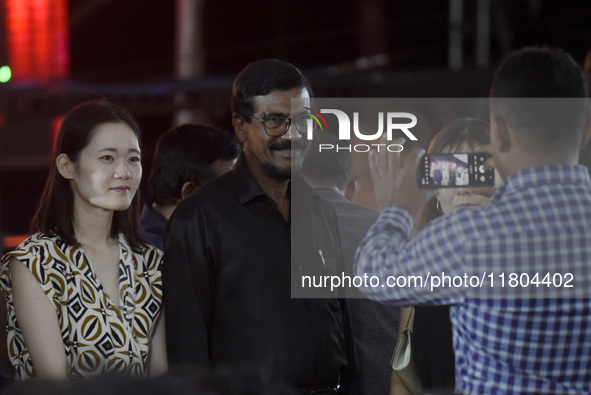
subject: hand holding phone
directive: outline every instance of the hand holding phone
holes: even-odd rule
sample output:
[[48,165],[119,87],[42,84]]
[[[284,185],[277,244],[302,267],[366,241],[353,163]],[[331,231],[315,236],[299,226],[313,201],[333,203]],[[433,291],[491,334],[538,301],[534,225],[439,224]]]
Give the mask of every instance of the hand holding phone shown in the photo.
[[[433,196],[434,191],[420,189],[416,183],[416,169],[425,151],[416,146],[408,150],[393,153],[386,150],[370,151],[368,157],[369,166],[374,188],[377,208],[381,211],[388,206],[395,206],[407,210],[411,215],[415,216],[429,199]],[[400,138],[392,141],[393,144],[405,145],[405,138]],[[403,159],[401,155],[406,152]]]
[[434,189],[445,188],[480,187],[490,187],[495,185],[495,170],[484,165],[487,159],[491,157],[490,154],[482,153],[455,153],[453,154],[435,154],[425,155],[422,157],[417,170],[417,181],[420,188]]

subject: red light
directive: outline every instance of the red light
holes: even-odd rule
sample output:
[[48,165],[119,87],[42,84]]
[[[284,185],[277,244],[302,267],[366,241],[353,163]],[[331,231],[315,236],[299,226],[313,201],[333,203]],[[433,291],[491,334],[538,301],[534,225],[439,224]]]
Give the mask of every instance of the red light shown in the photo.
[[66,78],[69,70],[69,42],[67,6],[67,0],[6,0],[6,23],[7,31],[8,51],[12,72],[13,80]]

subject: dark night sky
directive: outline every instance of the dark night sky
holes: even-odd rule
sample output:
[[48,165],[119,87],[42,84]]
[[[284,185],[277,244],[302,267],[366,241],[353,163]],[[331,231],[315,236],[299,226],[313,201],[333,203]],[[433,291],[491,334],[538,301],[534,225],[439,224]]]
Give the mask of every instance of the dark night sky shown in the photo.
[[[206,72],[211,75],[235,74],[248,62],[261,57],[278,57],[291,61],[302,69],[338,64],[352,60],[361,55],[367,46],[360,42],[369,28],[361,29],[358,22],[361,0],[311,0],[289,1],[265,0],[203,0]],[[94,0],[95,8],[89,7],[90,0],[70,0],[71,28],[71,65],[73,78],[118,81],[168,78],[174,73],[174,0]],[[532,44],[547,44],[563,47],[580,60],[591,45],[591,2],[584,0],[564,2],[541,0],[538,11],[529,7],[529,1],[494,0],[491,68],[497,65],[503,55],[502,34],[513,49]],[[396,0],[382,0],[385,23],[386,51],[394,56],[389,68],[395,70],[444,68],[446,64],[448,2],[427,0],[404,1]],[[467,66],[473,65],[473,47],[472,38],[475,33],[474,1],[465,1],[465,46]]]
[[148,78],[152,76],[164,76],[172,74],[174,61],[174,0],[146,0],[138,1],[124,0],[96,2],[97,6],[87,11],[89,0],[70,0],[70,35],[71,69],[73,78],[123,82],[131,80]]

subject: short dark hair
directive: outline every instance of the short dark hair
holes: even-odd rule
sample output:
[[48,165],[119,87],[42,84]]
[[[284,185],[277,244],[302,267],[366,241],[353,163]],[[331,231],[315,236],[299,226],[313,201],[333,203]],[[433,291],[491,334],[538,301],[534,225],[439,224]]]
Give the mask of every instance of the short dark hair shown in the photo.
[[317,134],[311,143],[311,147],[309,152],[303,163],[303,173],[308,180],[313,181],[319,184],[329,186],[335,186],[343,192],[353,177],[351,152],[345,150],[332,149],[319,152],[319,144],[330,144],[337,148],[339,142],[338,137],[333,135],[327,131]]
[[461,146],[466,145],[472,150],[476,149],[476,146],[490,145],[490,127],[489,123],[479,118],[465,117],[461,117],[445,125],[431,140],[426,153],[450,153],[457,152]]
[[[427,151],[428,154],[441,153],[456,153],[465,144],[469,147],[470,151],[474,151],[478,145],[490,145],[490,128],[488,122],[477,118],[466,117],[459,118],[446,125],[432,138]],[[443,214],[437,208],[437,198],[433,196],[423,207],[417,218],[415,227],[419,230],[425,227],[428,223]]]
[[312,96],[312,91],[309,83],[300,70],[288,62],[276,59],[263,59],[248,64],[239,74],[235,80],[232,88],[231,107],[231,112],[245,118],[247,122],[252,121],[248,117],[254,115],[255,111],[253,100],[253,96],[266,95],[274,90],[287,90],[295,88],[305,88],[311,98]]
[[[141,133],[140,127],[128,111],[105,99],[98,99],[80,104],[67,114],[60,125],[53,153],[49,175],[36,213],[32,220],[30,228],[31,233],[41,232],[58,235],[71,245],[75,246],[79,245],[74,233],[73,220],[74,195],[69,181],[60,175],[57,170],[56,159],[61,154],[66,154],[71,161],[76,162],[80,159],[80,153],[90,142],[98,126],[109,123],[123,123],[130,127],[139,141]],[[132,248],[136,251],[144,244],[139,234],[139,219],[140,207],[139,188],[128,209],[123,211],[115,211],[111,228],[111,235],[115,238],[121,231]]]
[[216,160],[235,160],[241,151],[240,145],[232,135],[220,129],[210,126],[191,123],[187,123],[175,127],[164,133],[157,142],[153,165],[149,179],[149,197],[151,201],[164,206],[175,204],[181,197],[181,192],[183,184],[188,181],[200,185],[214,178],[215,174],[211,166]]
[[528,47],[508,55],[496,71],[490,90],[490,96],[513,128],[522,135],[545,141],[552,141],[564,136],[577,135],[581,132],[587,116],[588,85],[583,70],[571,56],[562,50],[545,47]]

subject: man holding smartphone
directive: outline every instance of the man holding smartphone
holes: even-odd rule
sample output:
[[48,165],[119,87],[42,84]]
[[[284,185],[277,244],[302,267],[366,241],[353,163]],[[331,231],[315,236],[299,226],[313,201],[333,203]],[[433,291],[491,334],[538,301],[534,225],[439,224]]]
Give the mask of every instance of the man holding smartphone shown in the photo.
[[[518,281],[493,290],[491,282],[482,282],[489,288],[479,295],[477,287],[453,286],[437,289],[426,287],[370,287],[363,289],[370,297],[400,305],[449,304],[456,359],[456,392],[467,394],[518,393],[591,393],[591,299],[587,294],[591,280],[588,265],[591,259],[591,184],[587,168],[577,165],[580,148],[586,145],[591,133],[586,123],[588,115],[588,87],[582,70],[567,53],[545,48],[527,48],[509,55],[498,69],[490,91],[491,151],[495,166],[505,182],[492,197],[490,206],[464,208],[431,223],[417,234],[413,233],[413,218],[432,192],[417,186],[416,170],[423,152],[417,149],[401,161],[401,154],[373,153],[370,158],[378,204],[385,210],[368,233],[356,254],[357,275],[374,275],[384,280],[390,276],[437,275],[461,278],[468,273],[482,273],[482,278],[507,280],[504,276],[536,273],[565,275],[568,270],[575,279],[574,289],[529,288]],[[490,291],[492,297],[481,297]]]

